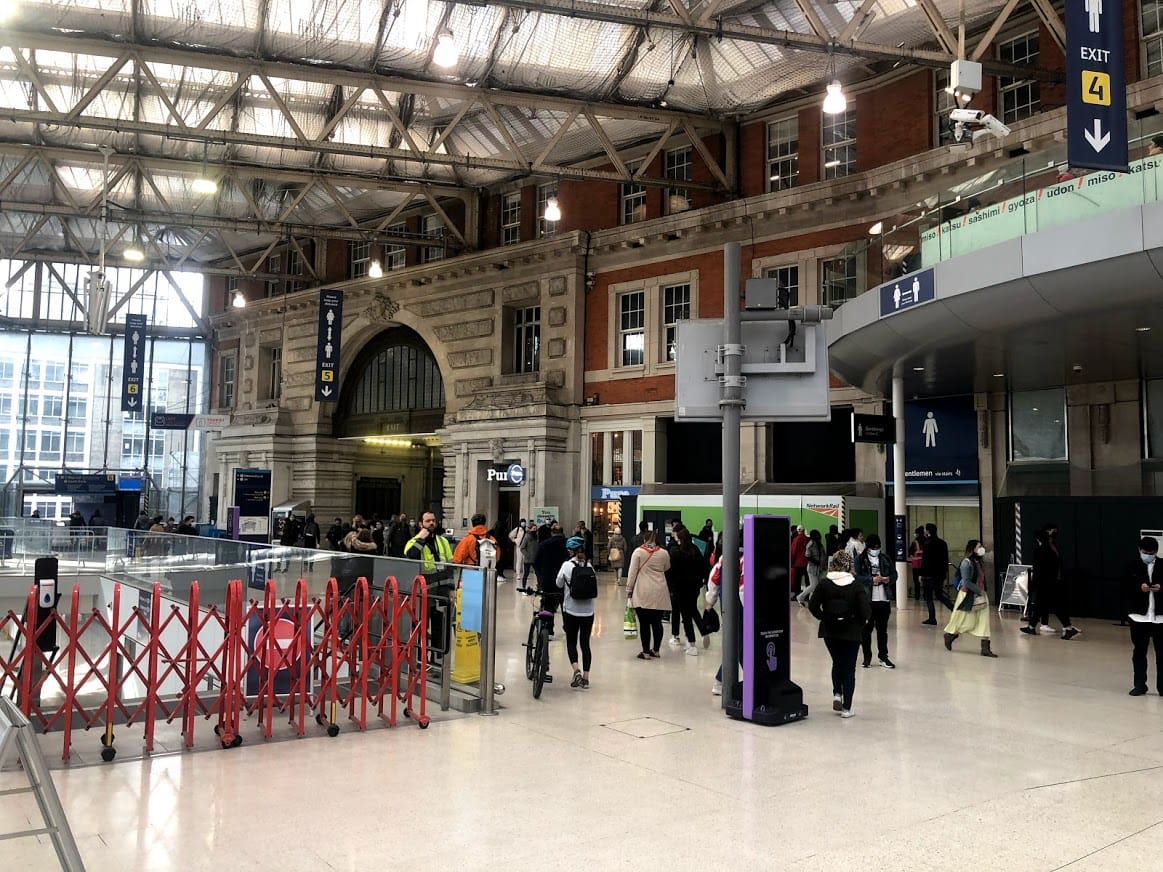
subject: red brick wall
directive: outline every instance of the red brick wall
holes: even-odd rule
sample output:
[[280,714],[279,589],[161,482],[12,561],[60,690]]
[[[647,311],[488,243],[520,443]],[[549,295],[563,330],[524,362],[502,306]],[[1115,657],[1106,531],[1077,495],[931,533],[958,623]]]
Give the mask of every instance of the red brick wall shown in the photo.
[[754,197],[766,192],[767,128],[767,122],[742,125],[739,133],[740,149],[739,161],[740,189],[743,197]]
[[[821,146],[821,122],[822,110],[820,105],[798,111],[799,152],[799,184],[803,185],[818,181],[822,175],[820,156]],[[764,160],[755,168],[749,168],[751,172],[759,171],[761,178],[766,172],[766,164]],[[764,129],[763,136],[766,141],[766,125],[763,125]]]
[[928,70],[922,70],[886,86],[855,96],[857,139],[857,171],[863,171],[890,163],[927,150],[932,147],[933,73]]
[[[1044,24],[1039,24],[1039,67],[1048,70],[1065,71],[1065,56]],[[1042,109],[1051,109],[1064,106],[1066,101],[1065,83],[1042,82],[1039,90]]]

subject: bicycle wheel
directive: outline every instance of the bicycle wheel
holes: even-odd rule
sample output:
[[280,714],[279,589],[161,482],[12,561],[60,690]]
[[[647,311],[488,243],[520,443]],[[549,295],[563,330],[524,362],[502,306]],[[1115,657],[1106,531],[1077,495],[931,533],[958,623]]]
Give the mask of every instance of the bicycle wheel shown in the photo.
[[536,651],[534,661],[533,688],[533,699],[539,699],[544,685],[544,679],[548,671],[548,629],[542,625],[539,630],[536,643]]
[[526,647],[525,669],[526,677],[531,680],[534,674],[535,642],[536,640],[536,632],[540,622],[535,618],[530,625]]

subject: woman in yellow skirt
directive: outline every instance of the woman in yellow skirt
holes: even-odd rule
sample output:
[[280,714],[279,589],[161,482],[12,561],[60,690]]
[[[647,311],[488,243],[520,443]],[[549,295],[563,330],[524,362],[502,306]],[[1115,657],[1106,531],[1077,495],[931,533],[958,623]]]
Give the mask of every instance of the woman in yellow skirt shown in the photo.
[[986,550],[984,543],[972,538],[967,544],[959,571],[961,584],[949,622],[944,630],[944,642],[946,649],[951,651],[953,643],[963,632],[980,638],[981,655],[987,657],[997,657],[991,650],[990,633],[990,614],[986,575],[983,560]]

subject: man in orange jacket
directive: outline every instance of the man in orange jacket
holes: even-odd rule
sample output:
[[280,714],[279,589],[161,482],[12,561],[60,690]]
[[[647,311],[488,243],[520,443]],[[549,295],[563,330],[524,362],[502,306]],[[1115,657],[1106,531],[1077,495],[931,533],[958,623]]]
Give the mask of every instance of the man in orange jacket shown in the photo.
[[471,522],[472,526],[468,534],[458,542],[453,557],[453,562],[461,565],[480,566],[480,555],[479,542],[486,541],[491,543],[494,554],[498,553],[496,540],[489,532],[486,526],[486,516],[480,513],[472,515]]

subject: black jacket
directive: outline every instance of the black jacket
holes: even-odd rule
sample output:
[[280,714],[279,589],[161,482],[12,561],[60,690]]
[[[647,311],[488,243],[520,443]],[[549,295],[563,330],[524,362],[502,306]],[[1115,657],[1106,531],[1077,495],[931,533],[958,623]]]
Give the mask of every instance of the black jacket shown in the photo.
[[[853,642],[861,642],[863,627],[871,620],[871,605],[869,596],[864,586],[855,581],[845,585],[837,585],[832,579],[824,577],[813,592],[809,602],[809,609],[812,615],[821,621],[818,634],[819,638],[843,640]],[[829,601],[835,599],[846,600],[851,611],[858,619],[848,621],[842,631],[838,632],[831,628],[824,619]]]
[[697,547],[693,546],[694,554],[688,554],[675,544],[669,551],[671,563],[670,569],[666,573],[667,584],[672,590],[678,593],[688,593],[697,592],[706,581],[709,570],[708,560],[698,553]]
[[[1039,543],[1035,550],[1031,566],[1030,592],[1034,596],[1039,591],[1052,590],[1062,579],[1062,561],[1060,555],[1051,547],[1047,544]],[[1145,571],[1146,567],[1140,562],[1140,565]]]
[[921,570],[922,577],[931,578],[946,578],[948,573],[949,555],[947,543],[937,536],[932,536],[925,539]]
[[893,561],[883,552],[878,555],[878,567],[874,568],[867,548],[857,559],[854,574],[857,582],[863,586],[871,599],[874,586],[873,576],[878,575],[891,579],[884,587],[889,603],[895,602],[898,575]]
[[[1163,588],[1159,591],[1152,594],[1144,594],[1140,586],[1149,581],[1148,568],[1141,560],[1137,560],[1130,574],[1129,579],[1124,588],[1124,608],[1126,614],[1146,614],[1148,607],[1148,596],[1154,596],[1155,615],[1163,617]],[[1163,562],[1157,557],[1153,572],[1154,576],[1150,583],[1163,585]]]
[[561,567],[570,556],[564,535],[555,535],[540,543],[534,561],[534,568],[538,578],[540,590],[546,590],[552,592],[557,592],[556,583],[557,574]]

